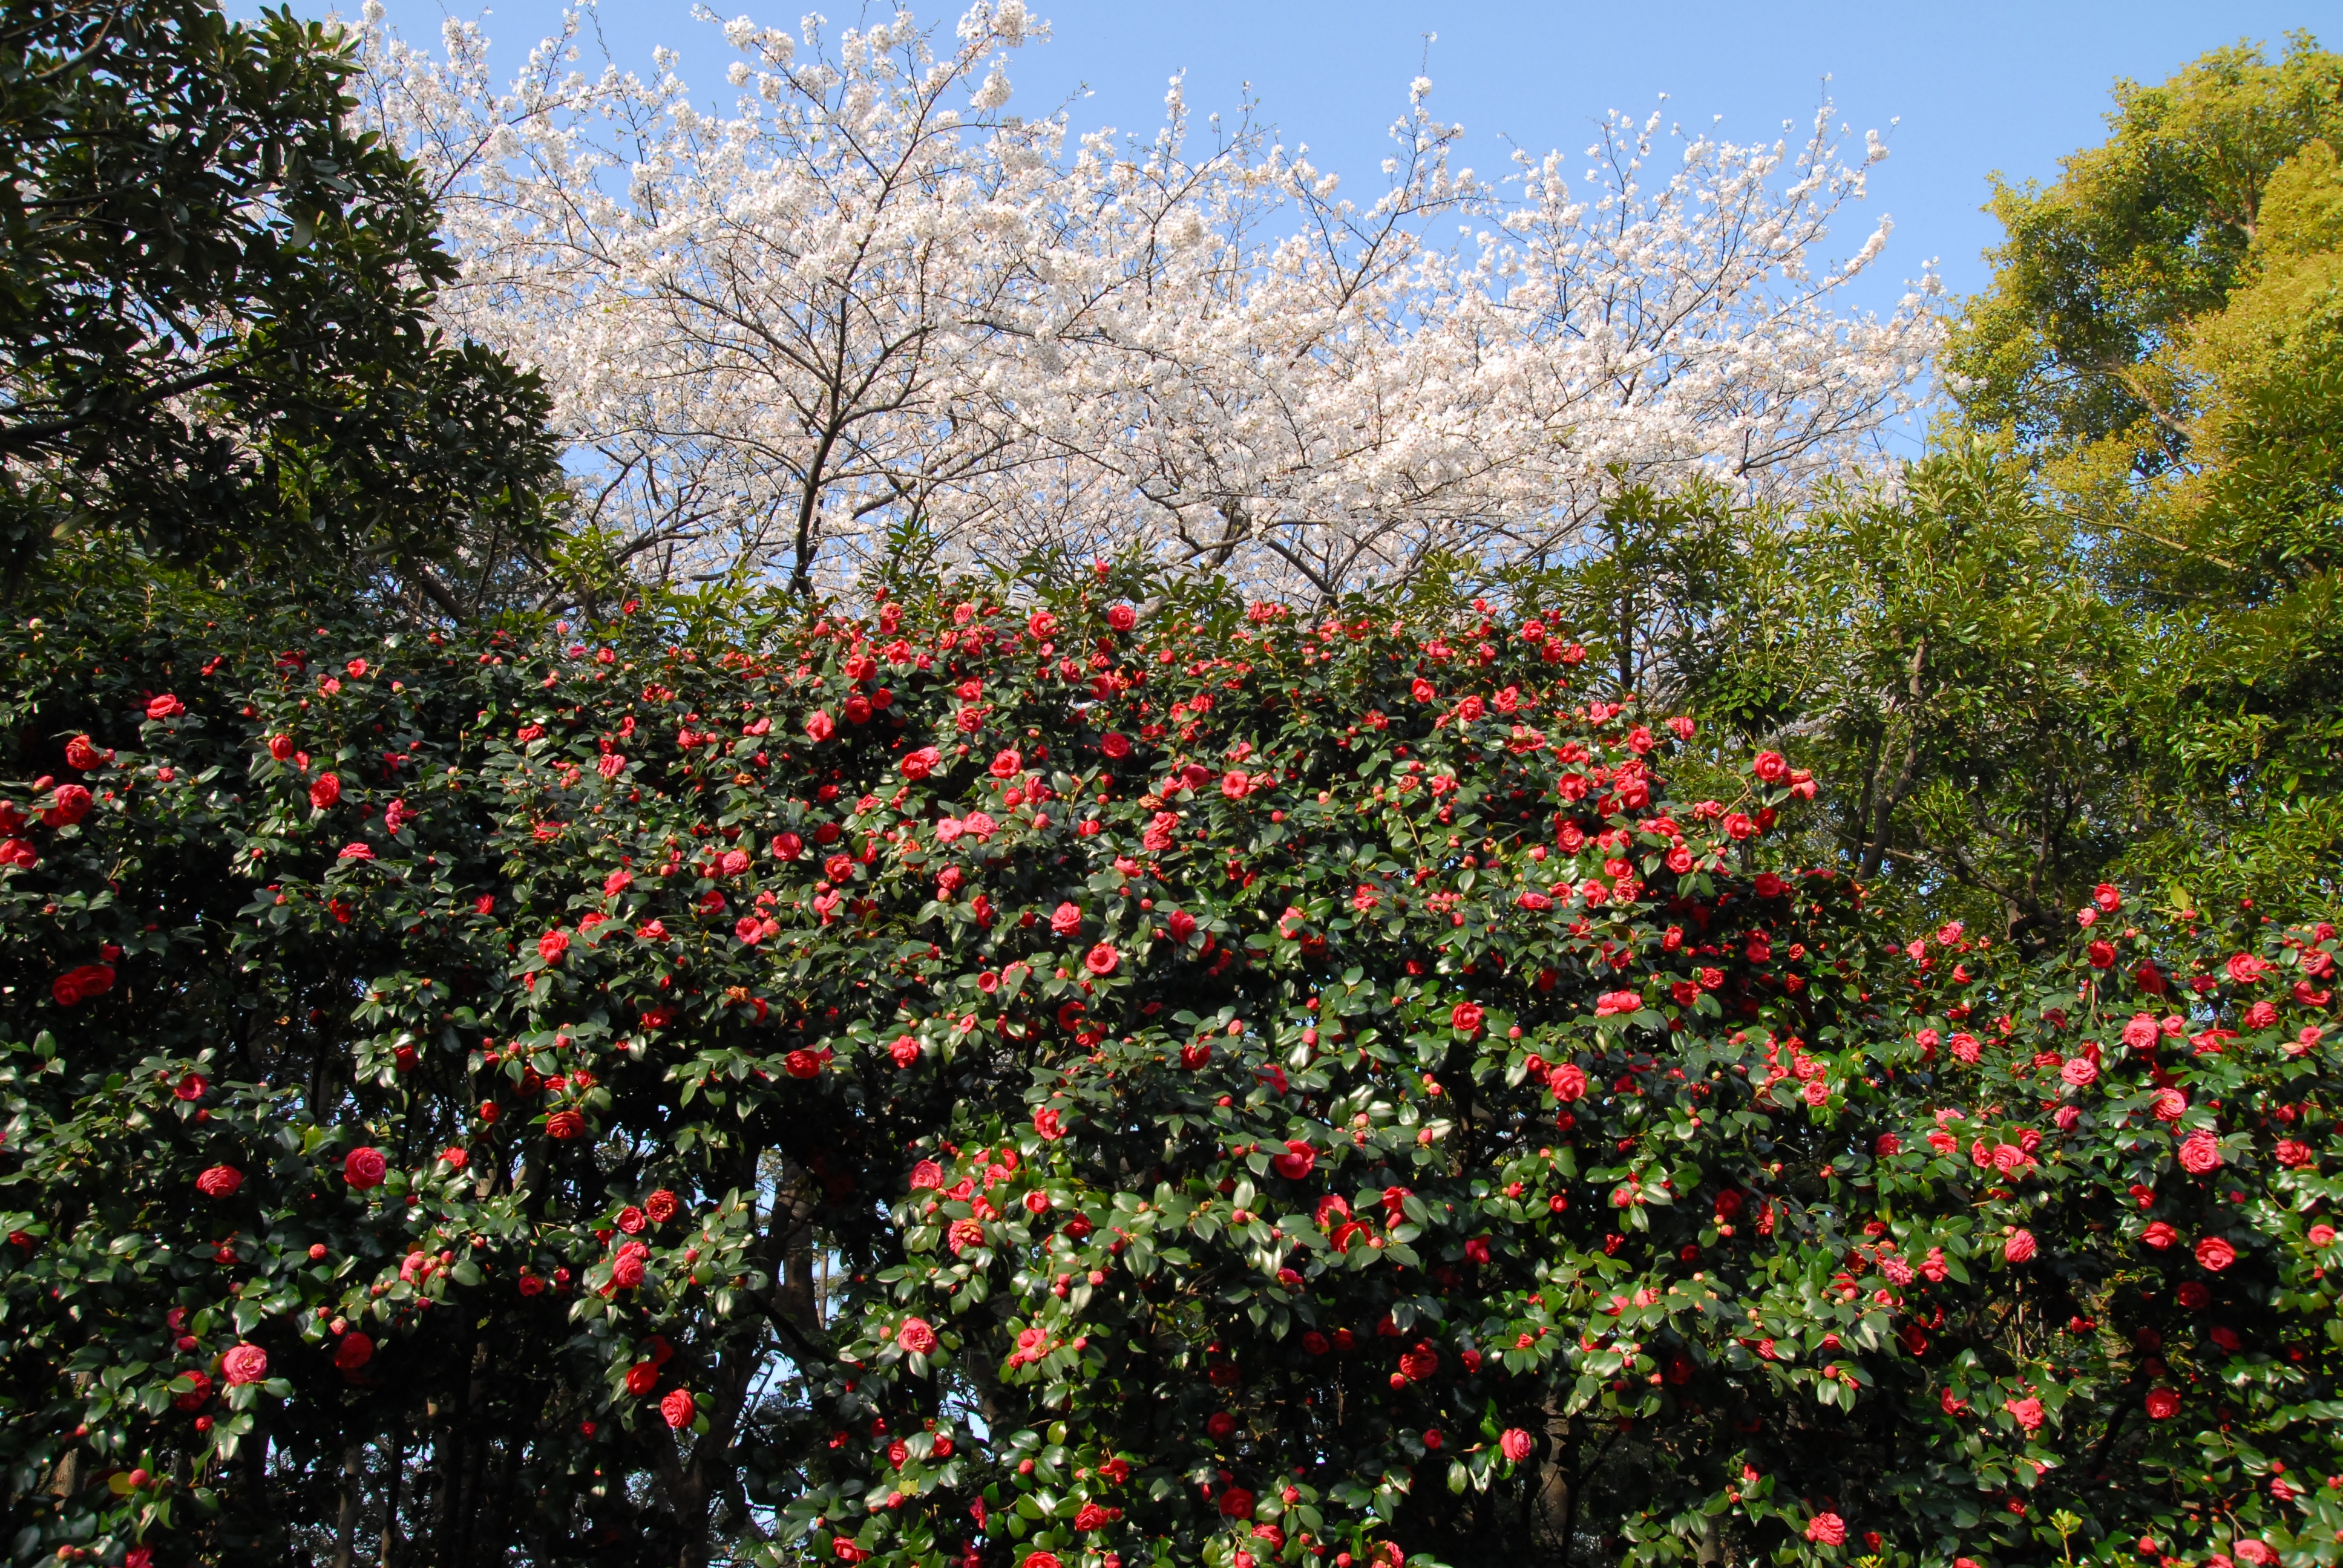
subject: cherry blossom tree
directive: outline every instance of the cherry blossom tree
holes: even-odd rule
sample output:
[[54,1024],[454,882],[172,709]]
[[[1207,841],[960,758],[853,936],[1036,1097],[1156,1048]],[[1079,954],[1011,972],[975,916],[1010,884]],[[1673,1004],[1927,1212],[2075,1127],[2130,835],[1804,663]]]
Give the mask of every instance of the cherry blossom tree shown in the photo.
[[662,52],[656,78],[580,72],[578,18],[498,89],[479,29],[450,24],[435,55],[367,24],[370,113],[429,174],[465,276],[440,301],[446,321],[540,369],[557,397],[583,510],[643,572],[671,578],[774,574],[803,592],[870,569],[1136,549],[1168,564],[1210,567],[1262,591],[1320,603],[1453,552],[1490,564],[1565,554],[1624,480],[1667,483],[1706,470],[1762,498],[1868,457],[1883,424],[1909,408],[1939,330],[1926,279],[1885,320],[1845,313],[1837,290],[1881,255],[1887,222],[1838,265],[1824,250],[1884,145],[1846,162],[1826,104],[1801,135],[1748,147],[1615,115],[1603,124],[1580,181],[1557,152],[1489,181],[1454,165],[1461,127],[1433,118],[1419,77],[1375,195],[1359,197],[1251,117],[1196,126],[1175,77],[1152,136],[1076,135],[1067,114],[1011,115],[1009,61],[1048,31],[1015,0],[973,5],[948,36],[904,14],[857,29],[725,25],[737,100],[728,115],[699,107]]

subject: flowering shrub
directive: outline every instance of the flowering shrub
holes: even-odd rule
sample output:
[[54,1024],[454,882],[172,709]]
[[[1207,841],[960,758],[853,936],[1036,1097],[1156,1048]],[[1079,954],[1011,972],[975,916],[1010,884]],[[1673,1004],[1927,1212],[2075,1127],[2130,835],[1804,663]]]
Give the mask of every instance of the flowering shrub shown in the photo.
[[1677,799],[1667,772],[1695,729],[1579,689],[1568,638],[1480,611],[1424,627],[1360,602],[1318,622],[1106,575],[1015,613],[970,590],[814,621],[703,623],[636,606],[608,625],[386,637],[331,613],[146,600],[95,567],[77,600],[6,628],[14,785],[0,808],[0,1076],[9,1519],[20,1551],[166,1563],[282,1559],[369,1521],[437,1560],[958,1562],[1053,1568],[1560,1557],[2019,1562],[2064,1547],[2113,1560],[2331,1561],[2337,1547],[2331,1399],[2332,930],[2229,930],[2137,911],[2108,888],[2072,950],[2029,966],[1952,928],[1899,947],[1844,875],[1771,864],[1766,837],[1812,782],[1769,755],[1715,799]]

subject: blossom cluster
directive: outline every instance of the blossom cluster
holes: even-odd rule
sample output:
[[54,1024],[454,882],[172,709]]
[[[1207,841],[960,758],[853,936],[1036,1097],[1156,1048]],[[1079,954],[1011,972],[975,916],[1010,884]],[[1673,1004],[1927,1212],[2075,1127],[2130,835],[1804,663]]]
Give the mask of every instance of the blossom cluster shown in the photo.
[[1433,624],[1356,598],[1320,616],[1101,568],[1014,608],[976,587],[716,627],[631,601],[608,621],[394,637],[314,607],[269,618],[87,608],[7,629],[20,758],[0,879],[0,1282],[27,1382],[0,1447],[25,1473],[104,1473],[107,1485],[17,1497],[11,1521],[38,1543],[206,1552],[293,1512],[217,1479],[259,1432],[287,1486],[339,1473],[347,1442],[493,1456],[550,1510],[647,1531],[685,1528],[659,1481],[681,1453],[779,1521],[781,1553],[848,1563],[1357,1564],[1540,1547],[1554,1482],[1638,1563],[1732,1552],[1987,1563],[2036,1554],[2056,1521],[2103,1555],[2313,1561],[2334,1533],[2332,1392],[2335,932],[2147,908],[2108,887],[2068,944],[2036,956],[1969,931],[1887,932],[1843,872],[1783,864],[1768,846],[1813,782],[1777,754],[1730,760],[1731,789],[1682,798],[1699,726],[1592,686],[1565,630],[1473,604]]

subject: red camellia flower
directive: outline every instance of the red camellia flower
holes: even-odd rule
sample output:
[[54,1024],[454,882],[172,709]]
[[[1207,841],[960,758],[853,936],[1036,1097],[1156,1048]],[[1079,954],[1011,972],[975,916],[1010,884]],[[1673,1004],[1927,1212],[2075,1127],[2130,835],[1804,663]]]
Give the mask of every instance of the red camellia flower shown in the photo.
[[1109,731],[1101,739],[1100,744],[1101,749],[1109,759],[1121,759],[1129,756],[1132,749],[1131,741],[1127,736],[1116,731]]
[[1272,1168],[1281,1175],[1291,1179],[1299,1180],[1308,1176],[1314,1168],[1317,1157],[1315,1150],[1306,1141],[1288,1140],[1285,1146],[1286,1152],[1272,1158]]
[[679,1389],[670,1392],[660,1401],[660,1413],[671,1429],[679,1430],[691,1425],[696,1414],[696,1402],[694,1396],[689,1390]]
[[1092,976],[1103,977],[1112,974],[1120,963],[1120,955],[1112,945],[1101,942],[1092,947],[1084,958],[1084,967]]
[[269,1364],[266,1353],[261,1347],[248,1342],[239,1342],[222,1356],[221,1364],[226,1382],[232,1386],[256,1383],[266,1378]]
[[1110,628],[1118,633],[1127,633],[1135,628],[1137,617],[1135,608],[1127,604],[1116,604],[1107,610],[1107,618]]
[[2177,1392],[2168,1388],[2159,1387],[2149,1390],[2145,1400],[2145,1407],[2147,1414],[2153,1419],[2160,1421],[2169,1419],[2178,1412],[2181,1402]]
[[308,797],[314,809],[323,810],[330,809],[339,801],[342,791],[341,783],[337,775],[329,772],[320,774],[312,783],[308,791]]
[[573,1109],[563,1109],[550,1113],[547,1118],[546,1130],[548,1136],[557,1141],[568,1141],[578,1137],[586,1129],[584,1115]]
[[662,1224],[674,1218],[679,1210],[679,1201],[672,1191],[663,1189],[652,1191],[644,1201],[643,1209],[652,1223]]
[[1037,1133],[1045,1140],[1055,1141],[1063,1137],[1063,1125],[1061,1114],[1057,1110],[1046,1106],[1036,1108],[1032,1115],[1032,1124]]
[[93,770],[104,765],[109,755],[97,749],[85,733],[75,737],[67,742],[65,754],[67,764],[77,770],[85,771]]
[[2112,945],[2103,940],[2091,941],[2087,951],[2087,959],[2092,967],[2102,970],[2110,968],[2116,960],[2116,950]]
[[2239,953],[2231,957],[2225,966],[2227,974],[2232,982],[2241,985],[2256,983],[2275,966],[2252,954]]
[[1789,770],[1785,759],[1780,754],[1773,751],[1765,751],[1757,754],[1752,764],[1753,773],[1764,782],[1777,784],[1787,778]]
[[541,935],[537,945],[539,955],[547,964],[559,963],[569,948],[571,939],[566,931],[554,930]]
[[43,823],[53,828],[71,827],[87,815],[94,804],[94,797],[85,786],[78,784],[64,784],[56,787],[52,795],[53,804],[39,814]]
[[905,755],[898,765],[903,778],[915,781],[928,779],[941,761],[940,750],[932,746],[920,748]]
[[1470,1002],[1459,1002],[1452,1009],[1451,1026],[1456,1031],[1467,1034],[1478,1033],[1483,1025],[1485,1014],[1481,1007]]
[[214,1386],[211,1378],[200,1371],[189,1371],[179,1374],[190,1382],[190,1388],[173,1396],[173,1405],[183,1412],[198,1410],[211,1396]]
[[1218,1504],[1220,1513],[1232,1519],[1247,1520],[1252,1518],[1255,1506],[1255,1495],[1250,1491],[1241,1487],[1231,1487],[1222,1493]]
[[825,711],[818,710],[805,719],[804,731],[809,739],[818,743],[829,740],[836,733],[836,723],[832,717]]
[[73,1006],[111,990],[116,979],[116,970],[108,964],[96,964],[79,967],[57,977],[52,985],[52,996],[60,1006]]
[[922,1319],[914,1317],[906,1319],[898,1331],[895,1342],[908,1353],[923,1355],[930,1353],[936,1348],[937,1337],[932,1327]]
[[2225,1270],[2234,1262],[2237,1255],[2234,1247],[2224,1239],[2217,1237],[2209,1237],[2198,1241],[2194,1253],[2199,1265],[2210,1271],[2217,1272]]
[[2036,1253],[2036,1241],[2029,1230],[2018,1229],[2009,1235],[2005,1243],[2004,1250],[2006,1259],[2012,1264],[2022,1264],[2030,1261]]
[[337,1368],[346,1372],[355,1372],[367,1363],[373,1356],[375,1345],[370,1336],[362,1332],[354,1330],[347,1333],[336,1347],[333,1362]]
[[172,694],[163,693],[151,698],[145,708],[146,716],[149,720],[160,721],[184,715],[186,710],[183,703]]
[[379,1150],[372,1147],[361,1147],[352,1150],[346,1157],[343,1169],[346,1181],[353,1190],[365,1191],[380,1185],[387,1172],[387,1161]]
[[2311,1164],[2313,1154],[2310,1146],[2300,1141],[2282,1138],[2277,1141],[2274,1151],[2274,1157],[2278,1163],[2288,1168],[2300,1168]]
[[196,1178],[195,1183],[199,1192],[211,1199],[221,1200],[234,1195],[243,1183],[244,1177],[241,1171],[233,1167],[222,1164],[205,1169]]
[[2157,1250],[2166,1250],[2176,1244],[2179,1239],[2179,1232],[2167,1221],[2155,1221],[2145,1226],[2141,1238],[2143,1244]]
[[1574,1063],[1564,1063],[1554,1068],[1548,1075],[1548,1084],[1557,1100],[1564,1102],[1574,1101],[1584,1097],[1587,1090],[1589,1081],[1584,1070]]
[[1524,1429],[1508,1428],[1503,1431],[1499,1439],[1500,1452],[1509,1462],[1519,1463],[1529,1456],[1533,1449],[1533,1438]]
[[1837,1513],[1825,1512],[1815,1515],[1805,1528],[1805,1534],[1806,1539],[1816,1543],[1834,1547],[1845,1543],[1847,1530],[1843,1520]]
[[1063,1568],[1060,1558],[1049,1552],[1037,1550],[1029,1553],[1022,1561],[1021,1568]]

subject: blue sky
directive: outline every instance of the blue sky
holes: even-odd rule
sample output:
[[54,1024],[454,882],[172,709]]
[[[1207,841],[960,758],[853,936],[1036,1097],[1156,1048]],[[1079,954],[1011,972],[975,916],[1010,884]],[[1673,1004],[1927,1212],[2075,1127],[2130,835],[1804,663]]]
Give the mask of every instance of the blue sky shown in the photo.
[[[1826,92],[1855,136],[1875,126],[1889,136],[1894,156],[1874,172],[1870,208],[1896,216],[1893,242],[1856,302],[1885,308],[1929,259],[1956,292],[1978,286],[1996,226],[1980,211],[1989,174],[2054,178],[2059,156],[2101,138],[2109,84],[2119,75],[2158,80],[2205,49],[2247,38],[2279,53],[2288,29],[2310,29],[2330,46],[2343,45],[2343,0],[2230,0],[2219,5],[2147,0],[1906,5],[1586,3],[1582,0],[1194,0],[1143,5],[1116,0],[1028,0],[1053,25],[1054,42],[1021,52],[1014,75],[1020,106],[1037,114],[1087,88],[1071,107],[1076,127],[1151,128],[1169,75],[1184,67],[1194,110],[1234,110],[1249,89],[1291,145],[1308,143],[1314,162],[1373,187],[1388,127],[1420,67],[1434,80],[1433,110],[1467,128],[1467,161],[1484,173],[1503,172],[1510,145],[1578,153],[1604,110],[1645,113],[1666,93],[1668,116],[1692,128],[1722,115],[1719,132],[1739,141],[1775,137],[1785,117],[1804,122]],[[686,0],[603,0],[601,27],[620,64],[648,71],[650,48],[662,41],[682,52],[682,73],[706,100],[729,102],[720,76],[729,55],[713,27],[692,21]],[[485,16],[500,57],[514,57],[555,25],[558,0],[504,0]],[[434,0],[387,0],[391,23],[417,42],[435,37],[442,16],[481,17],[480,9]],[[729,0],[715,9],[793,27],[808,0],[760,10]],[[834,0],[825,14],[840,25],[861,15],[858,5]],[[1870,229],[1868,215],[1842,236],[1851,251]],[[957,5],[922,10],[948,24]]]

